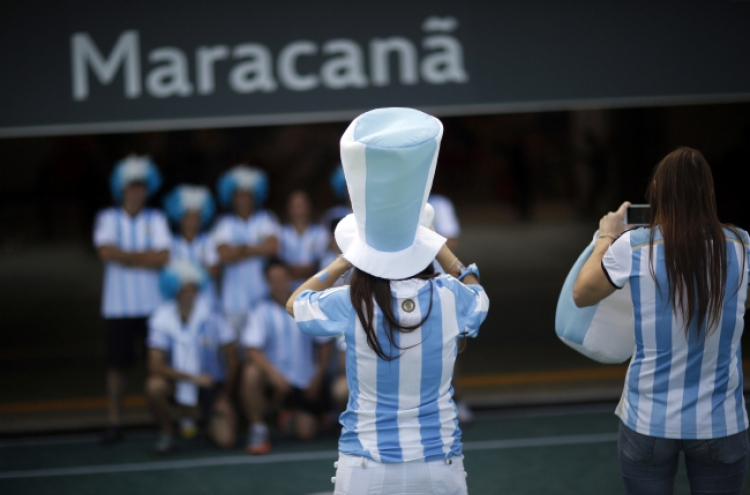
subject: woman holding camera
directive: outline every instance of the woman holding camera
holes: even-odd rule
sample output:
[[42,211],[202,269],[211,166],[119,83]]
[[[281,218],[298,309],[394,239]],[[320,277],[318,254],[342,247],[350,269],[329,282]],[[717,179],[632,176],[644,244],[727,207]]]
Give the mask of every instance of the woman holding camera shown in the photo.
[[622,220],[629,203],[601,218],[599,234],[594,251],[579,274],[574,287],[574,300],[579,307],[594,305],[628,283],[632,298],[636,346],[616,414],[621,418],[618,446],[620,468],[627,494],[672,494],[680,451],[684,452],[691,493],[741,494],[748,460],[748,421],[743,394],[743,374],[740,342],[748,287],[748,233],[718,221],[711,169],[699,151],[682,147],[666,156],[655,169],[647,194],[652,211],[650,225],[626,231]]

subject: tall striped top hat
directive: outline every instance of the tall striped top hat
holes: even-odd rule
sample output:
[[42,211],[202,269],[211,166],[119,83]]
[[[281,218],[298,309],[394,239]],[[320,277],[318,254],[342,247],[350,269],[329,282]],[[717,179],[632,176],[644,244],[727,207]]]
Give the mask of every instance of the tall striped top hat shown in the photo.
[[407,108],[384,108],[370,111],[359,116],[349,125],[340,142],[342,163],[352,203],[353,213],[344,218],[336,227],[335,238],[346,259],[358,268],[374,276],[389,279],[402,279],[418,274],[432,262],[446,239],[425,226],[425,206],[432,185],[443,128],[439,120],[422,112]]

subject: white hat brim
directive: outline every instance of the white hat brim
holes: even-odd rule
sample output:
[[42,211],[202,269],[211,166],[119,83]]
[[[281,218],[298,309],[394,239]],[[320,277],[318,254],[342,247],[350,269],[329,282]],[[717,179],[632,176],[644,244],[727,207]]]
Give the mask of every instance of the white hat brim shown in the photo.
[[368,245],[360,238],[354,213],[349,214],[338,223],[335,232],[335,239],[344,256],[352,265],[365,272],[378,277],[393,280],[408,278],[421,272],[434,260],[438,252],[446,242],[446,238],[423,226],[418,226],[413,244],[404,250],[393,252],[379,251]]

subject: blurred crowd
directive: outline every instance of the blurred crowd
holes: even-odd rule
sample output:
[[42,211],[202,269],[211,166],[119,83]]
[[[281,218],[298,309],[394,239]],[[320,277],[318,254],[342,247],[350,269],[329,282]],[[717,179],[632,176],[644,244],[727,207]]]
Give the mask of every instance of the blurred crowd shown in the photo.
[[[193,438],[202,430],[219,447],[228,448],[244,440],[248,454],[263,454],[271,450],[269,427],[302,440],[310,440],[322,429],[335,429],[338,413],[345,408],[348,397],[343,343],[334,339],[318,339],[301,333],[284,306],[293,290],[340,255],[334,234],[338,222],[351,212],[343,169],[338,166],[330,176],[330,186],[339,203],[314,222],[311,198],[304,190],[293,190],[287,198],[285,224],[264,206],[269,190],[268,176],[262,169],[239,164],[221,174],[216,186],[216,201],[208,186],[182,183],[164,195],[163,209],[147,207],[148,199],[159,191],[162,181],[158,166],[147,156],[130,155],[117,163],[109,181],[114,205],[99,212],[94,227],[94,244],[105,267],[101,312],[107,324],[107,381],[109,425],[102,438],[106,445],[121,440],[121,404],[126,386],[126,370],[136,361],[138,347],[147,346],[148,374],[144,392],[160,432],[153,451],[163,455],[174,449],[176,437]],[[435,209],[434,227],[454,246],[461,231],[450,199],[435,194],[428,199]],[[459,399],[459,420],[470,421],[472,412]],[[247,423],[247,437],[240,436],[240,425]],[[347,283],[346,275],[336,283]]]

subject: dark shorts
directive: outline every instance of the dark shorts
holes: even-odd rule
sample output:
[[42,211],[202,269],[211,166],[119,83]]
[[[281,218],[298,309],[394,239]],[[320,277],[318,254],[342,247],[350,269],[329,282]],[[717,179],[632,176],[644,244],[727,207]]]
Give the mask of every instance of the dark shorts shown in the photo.
[[317,399],[313,401],[308,400],[305,396],[305,391],[296,387],[292,387],[290,391],[283,400],[283,407],[288,410],[305,412],[317,416],[325,411],[325,399],[323,391],[327,389],[323,385]]
[[120,369],[128,368],[134,363],[137,351],[145,355],[146,340],[147,334],[147,317],[140,318],[114,318],[106,319],[107,325],[107,364],[109,368]]
[[214,406],[224,387],[224,382],[217,382],[210,388],[200,388],[199,393],[199,405],[203,418],[208,421],[214,412]]

